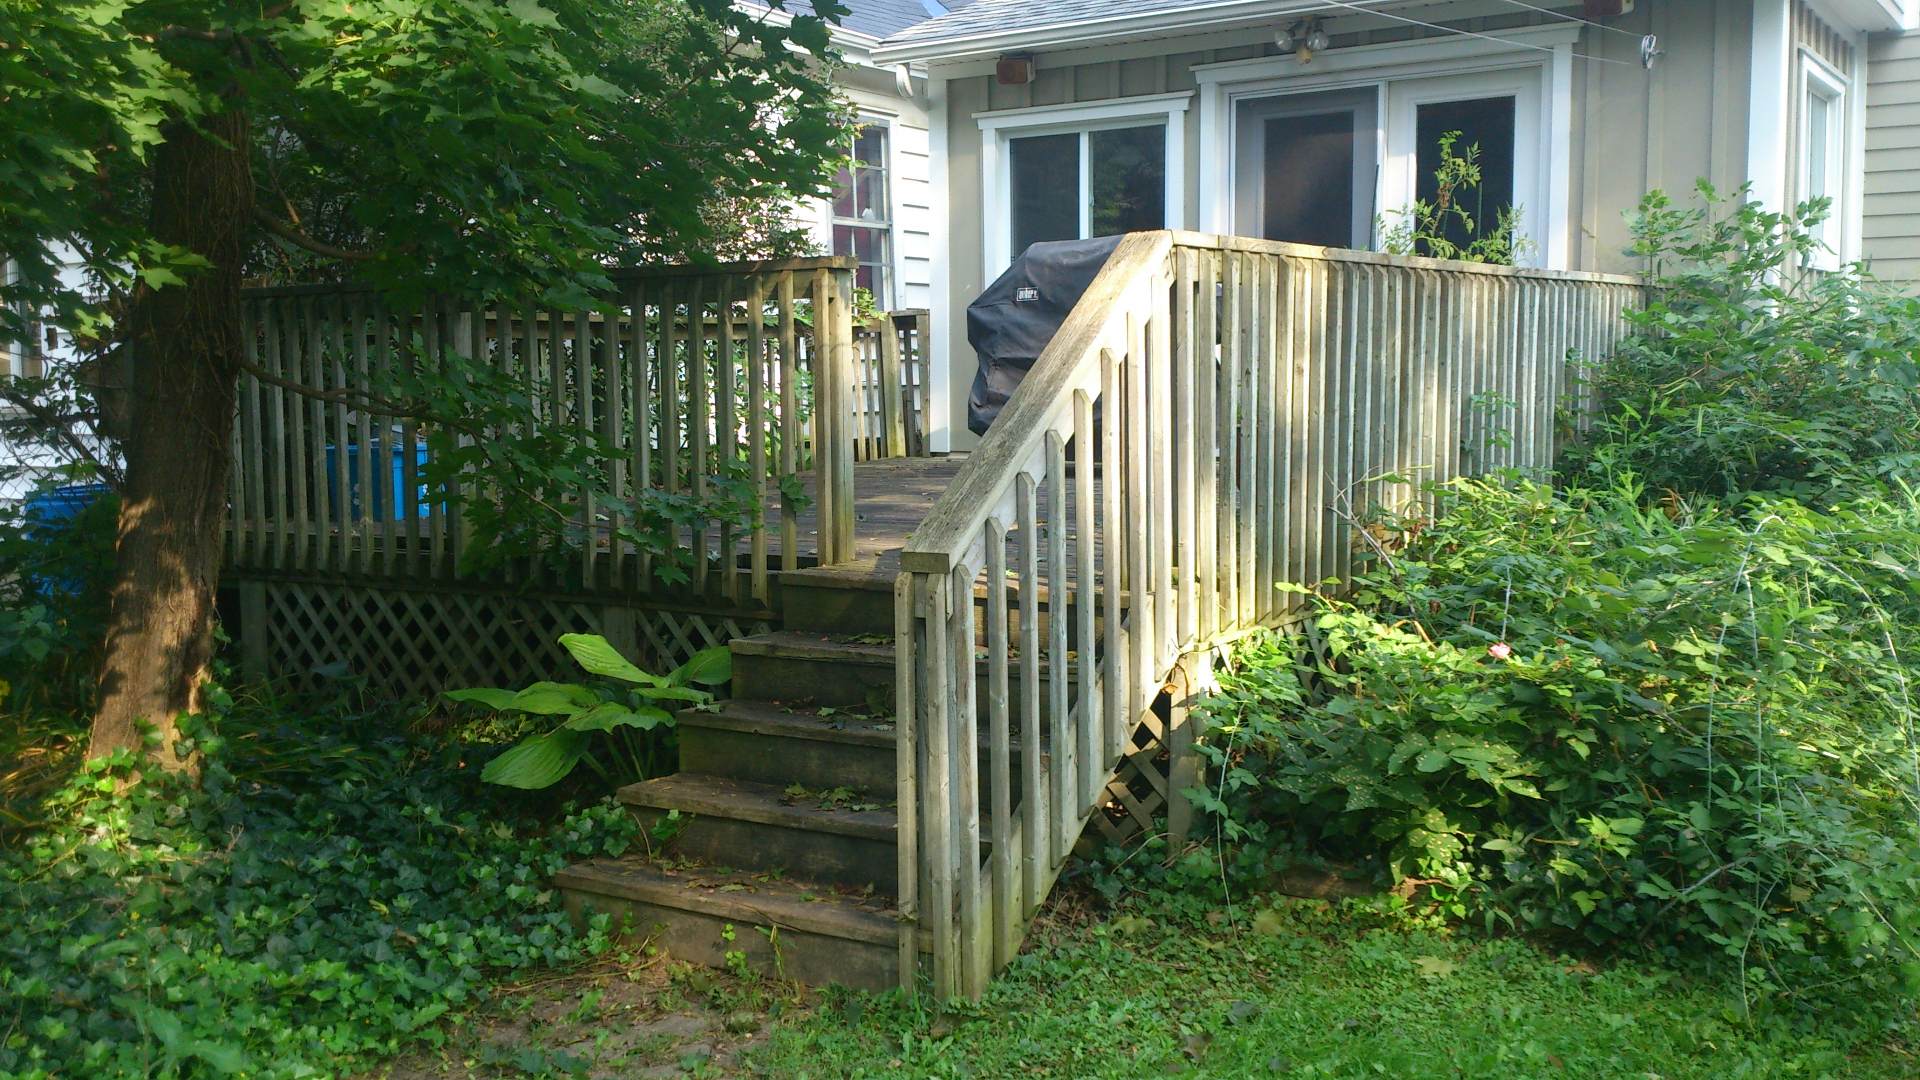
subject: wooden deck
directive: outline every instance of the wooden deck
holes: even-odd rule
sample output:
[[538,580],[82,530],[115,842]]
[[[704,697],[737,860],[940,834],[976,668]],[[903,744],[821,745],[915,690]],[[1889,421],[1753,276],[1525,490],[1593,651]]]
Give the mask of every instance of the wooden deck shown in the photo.
[[[854,467],[856,566],[891,575],[900,568],[900,552],[911,534],[957,475],[967,455],[957,454],[942,457],[892,458],[858,462]],[[804,478],[809,504],[799,515],[803,563],[818,559],[818,549],[807,539],[818,535],[816,524],[819,505],[815,473]],[[778,520],[779,495],[772,492],[766,512],[767,520]],[[776,551],[779,538],[772,537]]]

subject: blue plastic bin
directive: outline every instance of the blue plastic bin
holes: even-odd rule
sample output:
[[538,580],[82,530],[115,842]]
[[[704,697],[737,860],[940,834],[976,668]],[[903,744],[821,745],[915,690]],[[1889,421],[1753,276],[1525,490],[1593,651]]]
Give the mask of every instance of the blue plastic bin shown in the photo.
[[37,492],[27,498],[22,505],[27,522],[35,531],[52,528],[75,518],[96,500],[111,491],[110,486],[100,483],[90,483],[56,487]]
[[[377,462],[371,472],[372,491],[363,491],[360,458],[364,448],[358,443],[346,446],[347,508],[343,515],[339,489],[338,446],[326,446],[329,493],[334,513],[349,521],[368,519],[401,521],[405,519],[405,503],[389,495],[406,489],[406,457],[403,445],[388,446],[376,438],[366,446]],[[423,480],[415,485],[414,499],[416,516],[424,520],[432,512],[427,485]],[[429,458],[427,443],[419,442],[414,447],[415,477],[422,477]]]

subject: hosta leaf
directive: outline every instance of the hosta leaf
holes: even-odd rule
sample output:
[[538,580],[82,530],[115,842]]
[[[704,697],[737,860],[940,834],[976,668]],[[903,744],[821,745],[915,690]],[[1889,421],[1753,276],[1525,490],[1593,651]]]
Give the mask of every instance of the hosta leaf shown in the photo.
[[481,771],[483,781],[505,786],[531,790],[549,787],[567,775],[579,761],[586,744],[585,736],[580,732],[561,727],[543,735],[525,740],[494,759]]
[[644,685],[661,685],[662,681],[659,677],[646,673],[624,658],[602,635],[570,634],[561,635],[559,640],[583,669],[592,674]]
[[650,700],[661,700],[680,701],[701,704],[712,700],[712,694],[683,686],[665,686],[663,687],[638,687],[634,692],[637,696]]
[[515,694],[507,708],[540,715],[569,715],[597,704],[599,700],[588,688],[579,685],[548,682],[537,682]]
[[729,647],[722,645],[700,651],[668,676],[667,684],[678,686],[692,684],[711,686],[725,685],[731,678],[731,652]]
[[578,714],[568,720],[562,727],[577,731],[606,731],[623,726],[649,730],[662,724],[672,725],[672,716],[662,709],[642,706],[638,709],[630,709],[618,703],[605,702]]
[[516,708],[513,702],[518,692],[499,688],[472,688],[444,692],[443,697],[450,701],[480,704],[495,710],[504,710]]

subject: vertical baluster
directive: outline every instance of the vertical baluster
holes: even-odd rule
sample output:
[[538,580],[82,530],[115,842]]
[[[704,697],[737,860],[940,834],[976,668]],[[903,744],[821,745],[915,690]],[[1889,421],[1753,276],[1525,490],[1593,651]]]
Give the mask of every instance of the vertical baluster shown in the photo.
[[993,946],[983,936],[980,841],[982,832],[980,818],[978,756],[979,728],[976,697],[977,669],[975,661],[974,572],[968,567],[957,567],[951,575],[952,599],[951,629],[955,696],[953,729],[958,840],[960,913],[959,927],[962,967],[962,994],[976,998],[984,993]]
[[840,440],[843,436],[842,418],[836,414],[835,390],[837,385],[833,356],[831,304],[831,279],[828,270],[817,270],[809,284],[813,318],[809,344],[809,358],[813,376],[812,439],[813,469],[816,477],[817,537],[819,562],[824,565],[834,562],[833,525],[838,516],[837,493],[833,480]]
[[[657,357],[659,388],[657,400],[660,420],[661,491],[669,497],[687,493],[681,472],[682,420],[681,389],[683,378],[683,361],[680,344],[686,330],[681,313],[687,289],[684,279],[669,279],[662,283],[659,296],[660,344]],[[681,546],[685,533],[679,525],[669,527],[669,538],[673,547]]]
[[[1297,339],[1295,367],[1301,388],[1291,420],[1297,442],[1305,442],[1304,465],[1298,468],[1293,487],[1301,524],[1300,555],[1295,564],[1296,582],[1316,583],[1326,576],[1325,521],[1328,426],[1335,421],[1328,406],[1332,372],[1326,358],[1329,320],[1332,316],[1333,301],[1328,288],[1329,263],[1319,261],[1308,264],[1294,306],[1295,317],[1306,325]],[[1298,607],[1304,600],[1296,595],[1287,597],[1290,609]]]
[[[442,299],[436,296],[428,301],[422,312],[422,330],[425,352],[421,360],[427,371],[437,375],[445,375],[444,352],[448,344],[442,333]],[[424,570],[429,576],[439,576],[446,543],[444,513],[446,504],[438,489],[429,492],[426,512],[429,539]],[[420,481],[417,475],[409,481],[410,497]],[[413,442],[417,435],[409,438],[409,460],[414,460]]]
[[[1010,747],[1009,648],[1007,592],[1009,585],[1006,556],[1007,528],[996,518],[990,518],[985,526],[986,582],[987,601],[985,646],[988,659],[988,731],[992,837],[991,856],[993,964],[996,969],[1010,961],[1017,951],[1024,922],[1016,893],[1014,866],[1012,768]],[[1023,755],[1037,758],[1038,746],[1022,746]]]
[[1258,300],[1262,287],[1262,260],[1236,252],[1235,257],[1240,266],[1236,305],[1239,310],[1239,341],[1236,347],[1240,358],[1241,406],[1237,435],[1239,454],[1237,487],[1239,498],[1239,534],[1237,541],[1239,564],[1239,624],[1248,627],[1257,621],[1266,584],[1262,582],[1258,571],[1259,545],[1263,512],[1258,464],[1261,447],[1259,436],[1264,418],[1270,417],[1269,406],[1263,398],[1263,389],[1268,385],[1262,374],[1264,363]]
[[1218,601],[1224,629],[1241,626],[1239,615],[1239,569],[1238,546],[1241,495],[1239,488],[1239,416],[1242,406],[1238,377],[1242,361],[1241,336],[1240,280],[1241,260],[1236,252],[1221,251],[1219,266],[1223,290],[1220,300],[1221,342],[1217,377],[1219,410],[1215,429],[1221,437],[1219,456],[1218,576],[1222,594]]
[[1174,393],[1172,407],[1175,468],[1174,514],[1175,544],[1174,556],[1177,569],[1177,619],[1176,636],[1181,649],[1192,643],[1197,635],[1196,593],[1196,534],[1198,523],[1196,492],[1196,447],[1200,422],[1195,410],[1195,380],[1199,360],[1195,335],[1195,260],[1192,248],[1176,248],[1173,329],[1175,340],[1172,358]]
[[959,987],[957,928],[953,917],[956,882],[953,836],[955,801],[951,780],[952,760],[949,717],[952,709],[949,660],[951,640],[947,610],[951,578],[923,576],[927,696],[921,704],[926,783],[923,798],[929,886],[927,904],[932,941],[934,990],[937,996],[952,996]]
[[[795,481],[800,470],[800,452],[803,429],[799,418],[797,334],[794,314],[795,296],[792,270],[779,273],[776,291],[779,325],[779,453],[782,482]],[[798,510],[793,500],[783,497],[781,501],[782,568],[792,569],[798,566],[800,554],[797,524]]]
[[1126,421],[1122,365],[1110,348],[1100,349],[1102,418],[1100,424],[1101,454],[1100,510],[1102,607],[1103,648],[1101,658],[1105,669],[1103,703],[1106,731],[1099,772],[1106,774],[1122,753],[1136,717],[1128,715],[1127,650],[1123,643],[1123,569],[1127,556],[1127,528],[1122,516],[1123,494],[1128,473],[1122,436]]
[[[1097,681],[1095,628],[1097,599],[1094,509],[1095,438],[1094,404],[1086,390],[1074,391],[1073,525],[1077,570],[1071,610],[1075,618],[1079,712],[1077,728],[1079,777],[1076,805],[1082,809],[1093,807],[1106,777],[1104,765],[1105,730],[1102,721]],[[1064,607],[1058,613],[1064,617],[1068,609]]]
[[[285,473],[291,513],[291,552],[289,566],[298,569],[307,568],[310,527],[306,433],[305,428],[306,400],[295,391],[287,391],[279,406],[285,426]],[[289,299],[281,302],[279,369],[275,373],[295,386],[303,383],[304,365],[300,347],[300,327],[297,301]]]
[[[242,380],[241,417],[246,454],[241,460],[245,469],[249,523],[249,549],[252,569],[258,569],[268,564],[271,532],[275,526],[266,501],[267,471],[277,459],[263,439],[262,410],[263,386],[256,374],[248,373]],[[244,339],[245,356],[255,368],[262,366],[262,339],[271,334],[270,303],[256,300],[251,306],[252,317]]]
[[[641,279],[628,281],[623,291],[628,315],[626,343],[625,394],[628,410],[623,436],[628,441],[626,498],[630,507],[628,521],[636,536],[642,531],[645,494],[650,485],[651,451],[651,427],[649,397],[649,338],[647,332],[647,294]],[[649,591],[651,586],[649,561],[646,546],[635,543],[630,564],[624,557],[619,571],[623,586],[636,591]]]
[[705,514],[709,490],[712,415],[710,398],[711,386],[707,354],[706,309],[708,281],[697,277],[690,285],[687,309],[686,353],[688,408],[688,463],[690,488],[698,508],[691,530],[691,549],[694,559],[693,588],[703,596],[708,592],[711,555],[708,520]]
[[763,606],[771,604],[771,584],[769,579],[765,505],[768,496],[767,413],[766,375],[767,365],[765,325],[766,281],[762,275],[750,277],[747,293],[748,342],[748,467],[755,491],[751,520],[750,557],[751,593],[753,600]]
[[328,352],[331,357],[331,387],[336,395],[327,406],[333,422],[331,497],[335,510],[337,569],[345,573],[353,567],[355,556],[354,545],[358,525],[351,512],[352,477],[347,403],[337,395],[350,389],[347,373],[347,344],[344,335],[351,330],[345,299],[337,293],[329,300],[327,315]]
[[884,434],[884,444],[879,455],[898,459],[908,453],[907,434],[908,423],[903,395],[903,363],[899,336],[891,315],[882,315],[879,328],[880,364],[879,384],[881,417],[881,429]]
[[1129,608],[1126,612],[1128,647],[1125,724],[1129,732],[1137,725],[1151,699],[1146,697],[1154,633],[1153,622],[1148,518],[1151,512],[1147,428],[1148,371],[1140,320],[1130,312],[1127,317],[1124,396],[1126,480],[1124,491],[1126,506]]
[[[920,831],[918,765],[927,734],[915,692],[926,669],[916,647],[915,582],[924,581],[923,576],[903,573],[896,577],[894,588],[894,615],[896,662],[895,716],[896,720],[896,788],[897,908],[900,914],[899,961],[900,988],[909,992],[915,989],[919,958],[920,901],[918,889],[922,866],[919,847]],[[764,313],[755,311],[756,322]]]
[[[321,570],[334,570],[331,559],[334,544],[326,444],[328,425],[327,406],[317,394],[309,394],[304,401],[308,423],[307,457],[310,476],[313,536],[309,552],[313,568]],[[309,297],[302,304],[305,339],[304,356],[299,381],[316,391],[326,389],[325,302],[321,298]]]
[[[594,405],[595,367],[593,360],[593,332],[590,312],[584,308],[575,312],[573,320],[572,376],[573,423],[583,433],[593,433],[596,427]],[[584,482],[574,495],[579,521],[581,549],[580,562],[583,581],[589,589],[596,584],[599,561],[598,509],[591,485]]]
[[1047,541],[1046,569],[1048,608],[1048,726],[1053,762],[1051,778],[1052,803],[1055,815],[1051,869],[1064,861],[1078,832],[1081,810],[1076,788],[1078,746],[1072,725],[1070,684],[1072,676],[1068,631],[1072,616],[1068,608],[1071,591],[1066,530],[1071,519],[1066,503],[1068,487],[1064,438],[1056,431],[1048,431],[1045,440],[1047,515],[1044,531]]
[[1196,632],[1202,641],[1212,641],[1218,631],[1219,613],[1218,547],[1219,495],[1218,432],[1218,371],[1215,348],[1216,332],[1216,257],[1210,250],[1188,251],[1194,259],[1189,271],[1196,280],[1195,313],[1189,326],[1196,392],[1192,432],[1196,445],[1195,515],[1192,527],[1195,534],[1198,591]]
[[[1175,572],[1174,533],[1179,524],[1174,517],[1173,460],[1175,406],[1172,385],[1174,363],[1171,354],[1171,275],[1163,269],[1151,277],[1145,304],[1148,314],[1145,327],[1148,350],[1151,404],[1149,425],[1154,553],[1151,584],[1154,619],[1154,653],[1152,671],[1142,673],[1151,680],[1161,679],[1171,661],[1178,592],[1172,581]],[[1189,569],[1183,564],[1177,570],[1183,574]]]
[[[735,276],[728,276],[719,280],[719,338],[716,354],[719,382],[716,391],[715,450],[715,475],[720,477],[737,476],[741,451],[737,401],[739,389],[737,367],[739,363],[734,315],[740,282]],[[740,597],[736,534],[730,517],[722,520],[719,529],[721,587],[726,598],[737,605]]]
[[[1016,528],[1020,543],[1018,573],[1020,610],[1019,614],[1020,710],[1022,767],[1023,881],[1025,887],[1022,920],[1032,915],[1045,898],[1043,887],[1051,867],[1052,842],[1049,831],[1048,789],[1043,771],[1042,713],[1039,660],[1041,654],[1038,595],[1039,583],[1039,532],[1037,484],[1031,475],[1023,471],[1015,477]],[[1057,746],[1046,749],[1057,753]]]
[[1285,318],[1276,305],[1282,261],[1273,255],[1259,254],[1251,256],[1256,284],[1252,297],[1255,338],[1253,352],[1257,360],[1252,428],[1254,492],[1254,580],[1252,618],[1263,621],[1271,616],[1283,544],[1289,540],[1285,530],[1285,506],[1280,479],[1285,452],[1280,443],[1286,381],[1281,372],[1287,341]]

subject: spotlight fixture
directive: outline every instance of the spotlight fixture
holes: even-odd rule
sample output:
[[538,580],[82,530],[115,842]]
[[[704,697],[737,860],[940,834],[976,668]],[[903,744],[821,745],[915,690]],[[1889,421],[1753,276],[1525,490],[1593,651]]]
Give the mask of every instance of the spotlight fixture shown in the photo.
[[1317,18],[1310,17],[1298,20],[1287,26],[1274,31],[1273,40],[1277,49],[1282,52],[1293,52],[1302,63],[1310,62],[1313,53],[1329,47],[1330,39]]
[[1295,50],[1295,40],[1291,28],[1279,28],[1274,31],[1273,41],[1277,49],[1282,52],[1291,52]]

